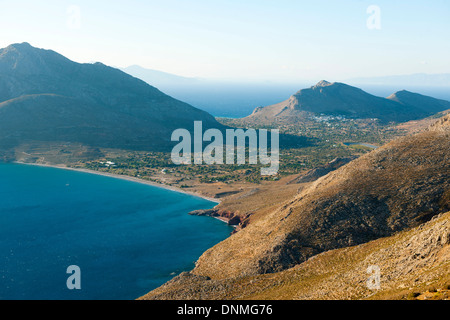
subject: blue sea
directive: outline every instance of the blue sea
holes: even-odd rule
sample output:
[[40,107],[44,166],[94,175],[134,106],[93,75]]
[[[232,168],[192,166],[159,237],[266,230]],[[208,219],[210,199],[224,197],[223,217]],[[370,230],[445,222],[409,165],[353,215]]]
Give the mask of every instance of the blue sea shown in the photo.
[[[15,164],[0,164],[0,299],[53,300],[101,300],[105,299],[122,300],[135,299],[166,282],[181,272],[191,270],[199,256],[206,250],[229,236],[232,228],[217,219],[187,215],[191,210],[212,208],[215,203],[193,196],[130,181],[92,174],[52,168]],[[80,268],[80,289],[69,290],[66,283],[71,274],[67,273],[67,268],[73,264]]]

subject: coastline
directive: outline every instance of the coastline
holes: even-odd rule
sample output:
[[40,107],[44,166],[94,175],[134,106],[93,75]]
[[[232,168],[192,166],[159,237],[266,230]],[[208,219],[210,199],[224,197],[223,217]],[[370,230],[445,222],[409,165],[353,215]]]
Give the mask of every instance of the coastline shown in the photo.
[[196,192],[192,192],[184,190],[180,188],[167,185],[161,184],[146,180],[130,176],[110,173],[81,168],[74,168],[63,165],[54,165],[38,163],[30,163],[15,161],[13,163],[25,165],[28,165],[44,167],[59,169],[68,170],[103,176],[119,179],[130,181],[160,188],[180,193],[197,197],[213,202],[217,205],[221,203],[221,200],[214,198],[208,197]]

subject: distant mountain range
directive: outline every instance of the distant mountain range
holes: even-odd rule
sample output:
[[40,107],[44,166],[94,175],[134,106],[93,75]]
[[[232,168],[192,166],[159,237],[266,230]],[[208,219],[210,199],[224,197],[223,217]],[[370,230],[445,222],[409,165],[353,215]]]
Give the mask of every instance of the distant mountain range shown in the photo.
[[27,43],[11,45],[0,50],[0,147],[13,147],[26,141],[54,141],[75,142],[98,147],[110,147],[137,150],[169,150],[171,134],[177,128],[193,129],[193,121],[203,121],[204,128],[224,128],[211,115],[186,103],[176,100],[143,81],[116,69],[100,63],[88,64],[76,63],[53,51],[36,48]]
[[159,88],[170,87],[174,87],[199,84],[202,80],[201,79],[185,77],[173,74],[151,69],[147,69],[137,65],[133,65],[125,68],[121,68],[121,70],[154,86]]
[[450,87],[450,73],[442,74],[434,74],[416,73],[418,74],[404,75],[398,75],[378,77],[371,77],[355,78],[346,80],[347,83],[358,85],[372,85],[395,86],[430,87]]
[[287,100],[270,106],[256,108],[253,113],[244,119],[258,122],[289,121],[295,121],[309,117],[312,115],[324,114],[328,115],[343,116],[350,118],[376,118],[384,122],[391,122],[389,121],[401,122],[423,118],[445,110],[450,109],[450,102],[406,91],[402,91],[395,93],[387,98],[383,98],[372,95],[358,88],[343,83],[333,82],[321,81],[314,86],[299,91]]
[[267,82],[251,82],[185,77],[156,70],[144,68],[140,66],[135,65],[120,69],[121,70],[154,86],[166,93],[174,97],[204,110],[218,117],[228,117],[235,118],[244,117],[251,114],[255,106],[268,105],[289,97],[292,92],[298,88],[299,84],[287,84]]

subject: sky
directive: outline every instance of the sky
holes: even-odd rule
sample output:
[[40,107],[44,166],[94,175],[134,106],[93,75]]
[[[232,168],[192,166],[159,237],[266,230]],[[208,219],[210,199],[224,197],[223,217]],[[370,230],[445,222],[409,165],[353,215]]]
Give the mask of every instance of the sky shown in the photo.
[[0,1],[0,48],[13,43],[27,42],[36,47],[55,50],[72,60],[85,63],[99,61],[114,67],[136,65],[188,77],[250,81],[288,82],[326,79],[330,81],[341,79],[421,73],[450,73],[450,0],[419,1],[415,0],[320,0],[316,1],[284,0],[111,0],[80,1],[50,0],[37,1],[29,0]]

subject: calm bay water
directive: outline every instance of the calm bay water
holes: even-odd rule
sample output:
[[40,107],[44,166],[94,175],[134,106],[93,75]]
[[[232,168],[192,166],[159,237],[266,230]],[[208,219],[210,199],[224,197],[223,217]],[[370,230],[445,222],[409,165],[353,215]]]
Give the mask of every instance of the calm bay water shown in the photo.
[[[188,212],[197,209],[213,208],[215,203],[196,197],[134,182],[91,174],[58,169],[14,164],[0,164],[0,299],[135,299],[171,279],[175,274],[192,269],[195,261],[204,251],[229,236],[232,229],[221,221],[208,217],[188,216]],[[66,271],[69,265],[78,265],[81,271],[81,290],[69,290],[65,284],[69,275]]]

